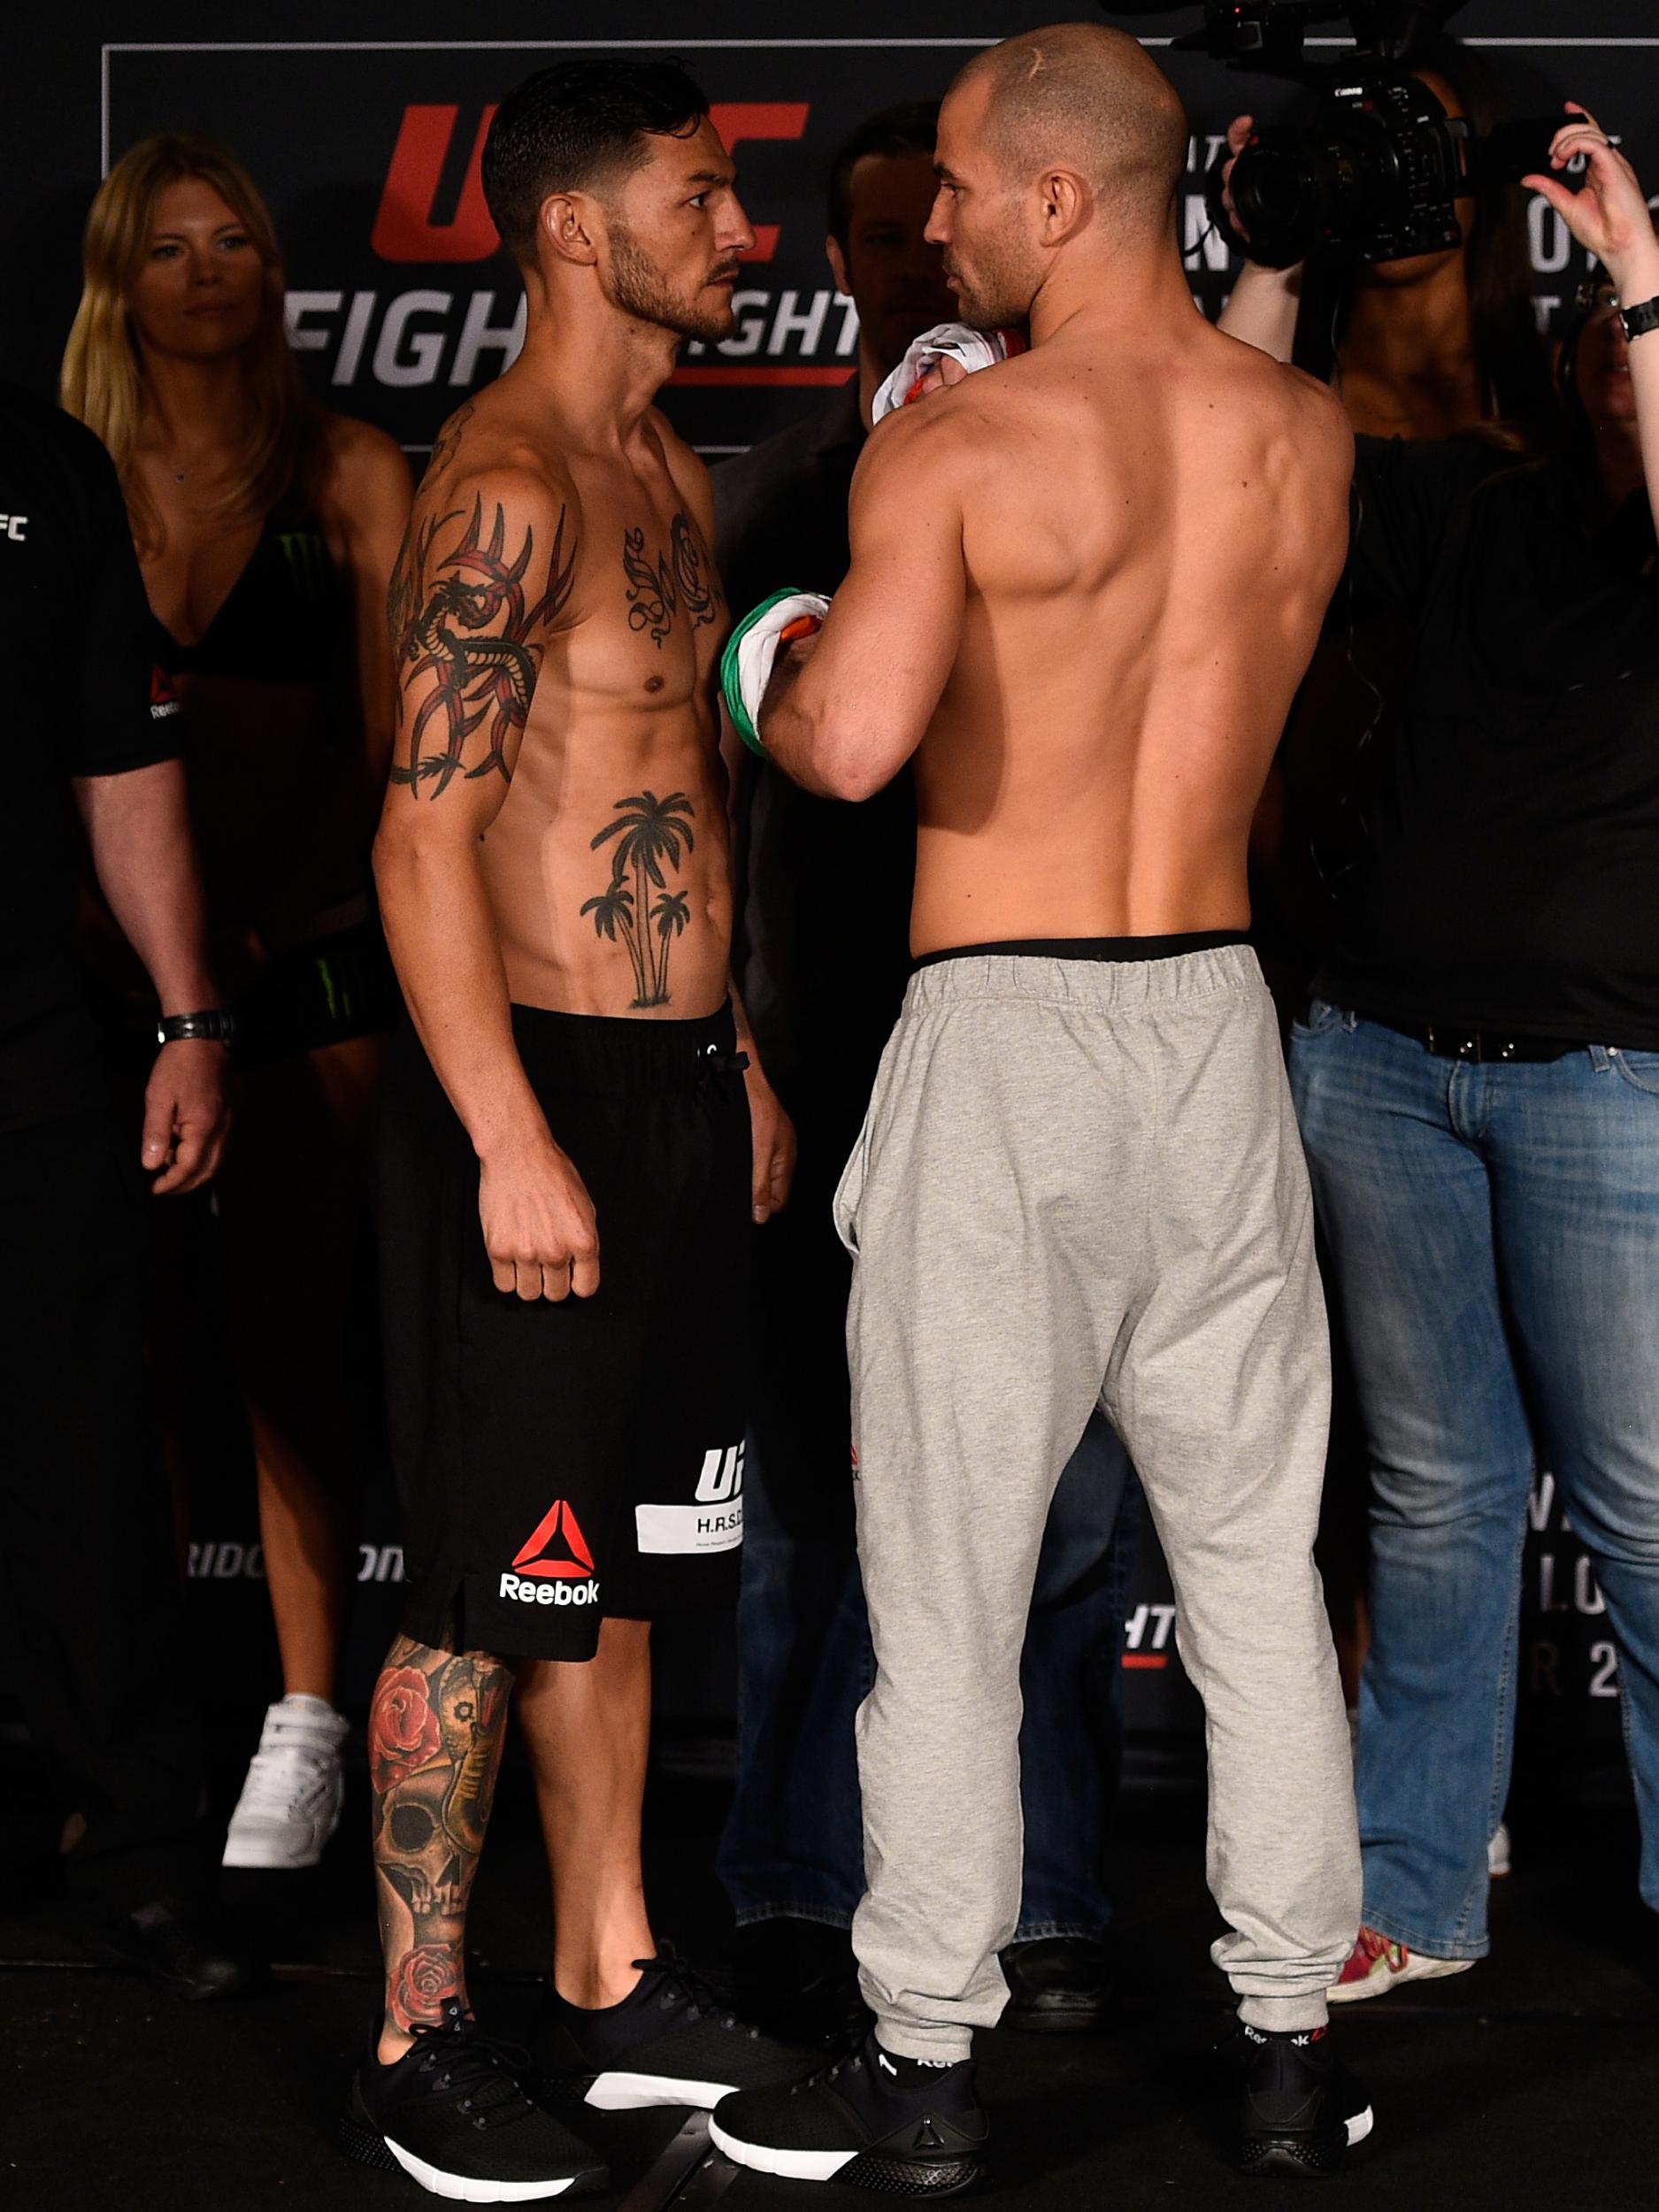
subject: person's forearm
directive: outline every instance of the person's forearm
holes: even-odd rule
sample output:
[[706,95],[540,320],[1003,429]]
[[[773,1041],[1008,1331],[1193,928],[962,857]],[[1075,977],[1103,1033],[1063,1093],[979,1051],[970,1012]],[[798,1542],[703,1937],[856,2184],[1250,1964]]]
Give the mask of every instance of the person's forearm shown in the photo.
[[863,796],[840,788],[828,764],[819,762],[823,749],[810,718],[803,712],[795,695],[810,653],[796,646],[779,654],[762,704],[762,733],[768,757],[799,786],[817,795],[829,797]]
[[219,1003],[205,953],[205,918],[200,872],[191,831],[183,764],[176,759],[119,774],[76,779],[73,787],[98,880],[114,918],[150,975],[164,1015],[202,1011]]
[[[1650,492],[1659,496],[1659,330],[1632,339],[1628,347],[1631,379],[1637,411],[1647,481]],[[1623,303],[1632,307],[1659,296],[1659,237],[1644,242],[1617,269],[1610,270]]]
[[1223,332],[1252,345],[1286,364],[1292,360],[1300,305],[1302,272],[1301,265],[1287,270],[1271,270],[1248,262],[1242,268],[1217,325]]
[[534,1148],[548,1141],[548,1125],[525,1074],[512,1033],[510,998],[494,918],[472,850],[464,845],[405,834],[388,839],[384,831],[376,845],[374,869],[382,918],[397,976],[427,1056],[480,1159]]

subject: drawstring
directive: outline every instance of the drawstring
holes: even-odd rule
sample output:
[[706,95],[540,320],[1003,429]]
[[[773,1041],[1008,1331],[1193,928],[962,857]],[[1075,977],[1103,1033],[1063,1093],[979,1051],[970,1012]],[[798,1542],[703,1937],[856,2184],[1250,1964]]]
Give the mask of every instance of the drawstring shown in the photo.
[[715,1043],[698,1048],[698,1088],[706,1089],[716,1078],[743,1072],[750,1064],[749,1054],[740,1049],[729,1053]]

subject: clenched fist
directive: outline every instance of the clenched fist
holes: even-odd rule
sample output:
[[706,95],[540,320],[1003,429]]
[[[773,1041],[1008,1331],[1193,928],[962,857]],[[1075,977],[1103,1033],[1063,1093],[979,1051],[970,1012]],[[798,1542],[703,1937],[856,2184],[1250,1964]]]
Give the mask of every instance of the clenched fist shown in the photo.
[[495,1288],[526,1301],[591,1296],[600,1283],[599,1240],[594,1205],[572,1163],[549,1139],[541,1144],[481,1160],[479,1214]]

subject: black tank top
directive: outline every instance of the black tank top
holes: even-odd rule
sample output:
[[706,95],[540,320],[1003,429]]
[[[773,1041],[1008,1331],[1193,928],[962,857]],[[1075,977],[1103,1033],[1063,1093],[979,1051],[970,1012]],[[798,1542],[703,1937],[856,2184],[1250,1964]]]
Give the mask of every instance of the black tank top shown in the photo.
[[220,674],[267,682],[330,684],[351,678],[354,614],[348,581],[336,569],[317,517],[295,483],[269,511],[255,549],[201,639],[192,646],[181,643],[152,615],[156,657],[171,677]]

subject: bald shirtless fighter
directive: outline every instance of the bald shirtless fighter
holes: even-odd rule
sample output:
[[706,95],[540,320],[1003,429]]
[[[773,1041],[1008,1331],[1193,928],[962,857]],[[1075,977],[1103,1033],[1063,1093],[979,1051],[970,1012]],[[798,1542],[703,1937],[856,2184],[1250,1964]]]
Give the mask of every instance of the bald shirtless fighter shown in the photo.
[[987,2127],[972,2081],[971,2031],[995,2022],[1006,1995],[997,1959],[1019,1906],[1018,1661],[1043,1521],[1059,1471],[1098,1401],[1141,1471],[1177,1590],[1181,1654],[1205,1701],[1211,1784],[1208,1879],[1230,1930],[1213,1949],[1240,1997],[1245,2168],[1324,2170],[1371,2126],[1365,2098],[1328,2055],[1325,1989],[1347,1955],[1358,1904],[1358,1859],[1343,1703],[1312,1554],[1327,1426],[1327,1345],[1303,1165],[1270,999],[1247,946],[1246,834],[1287,709],[1344,558],[1351,445],[1340,408],[1322,388],[1217,334],[1194,311],[1173,223],[1187,127],[1174,89],[1132,38],[1075,25],[1016,37],[969,65],[944,103],[932,227],[968,322],[985,329],[1029,319],[1032,349],[895,413],[872,435],[851,492],[851,570],[815,639],[784,648],[765,693],[734,698],[772,758],[810,790],[862,798],[913,756],[919,815],[912,979],[836,1210],[856,1266],[851,1310],[859,1539],[879,1670],[859,1721],[869,1886],[854,1933],[876,2034],[833,2081],[723,2102],[713,2128],[732,2157],[780,2174],[950,2193],[977,2177]]
[[403,1627],[378,1683],[370,1726],[376,1877],[386,1969],[384,2008],[349,2098],[343,2147],[448,2197],[516,2200],[602,2186],[600,2156],[534,2104],[505,2052],[472,2019],[464,1982],[465,1921],[515,1681],[551,1864],[557,1949],[533,2078],[566,2077],[596,2106],[693,2105],[798,2069],[796,2057],[736,2024],[677,1960],[657,1956],[641,1891],[640,1814],[649,1724],[649,1624],[664,1609],[733,1598],[741,1532],[742,1290],[748,1225],[786,1198],[792,1140],[728,1000],[730,897],[712,672],[724,629],[707,474],[651,403],[684,338],[726,335],[739,255],[753,242],[703,96],[676,65],[595,61],[564,63],[529,79],[498,110],[483,157],[489,209],[526,285],[527,336],[518,363],[446,425],[419,494],[389,595],[401,719],[375,866],[390,945],[412,1019],[387,1072],[380,1213],[388,1394],[411,1582]]

